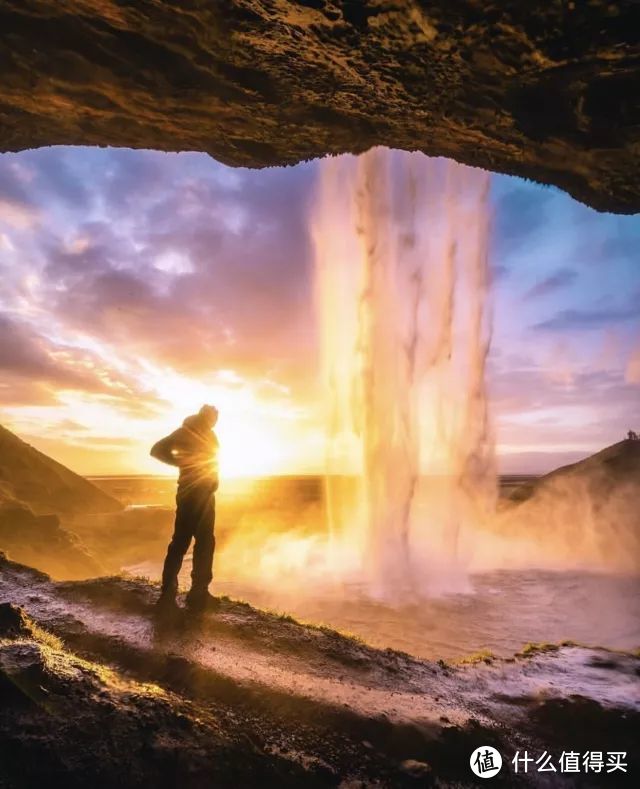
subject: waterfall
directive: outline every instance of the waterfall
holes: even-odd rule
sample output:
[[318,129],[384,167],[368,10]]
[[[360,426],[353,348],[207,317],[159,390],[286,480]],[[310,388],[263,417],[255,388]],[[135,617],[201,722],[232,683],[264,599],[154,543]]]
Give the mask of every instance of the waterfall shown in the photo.
[[333,555],[343,558],[332,566],[344,565],[345,553],[373,594],[388,598],[426,593],[454,584],[464,569],[465,536],[487,516],[494,504],[496,487],[493,440],[487,406],[485,376],[491,331],[488,264],[488,173],[424,155],[376,148],[357,158],[348,156],[323,160],[312,226],[327,438],[327,511]]

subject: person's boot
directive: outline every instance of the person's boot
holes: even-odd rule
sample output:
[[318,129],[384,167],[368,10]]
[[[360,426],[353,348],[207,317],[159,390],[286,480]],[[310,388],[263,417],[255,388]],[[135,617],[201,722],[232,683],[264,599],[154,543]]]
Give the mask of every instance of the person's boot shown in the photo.
[[219,607],[220,601],[206,590],[205,592],[191,590],[186,596],[185,603],[188,609],[194,613],[215,610]]
[[162,592],[157,601],[155,609],[158,613],[165,615],[173,614],[179,611],[179,607],[176,601],[175,595],[168,593]]

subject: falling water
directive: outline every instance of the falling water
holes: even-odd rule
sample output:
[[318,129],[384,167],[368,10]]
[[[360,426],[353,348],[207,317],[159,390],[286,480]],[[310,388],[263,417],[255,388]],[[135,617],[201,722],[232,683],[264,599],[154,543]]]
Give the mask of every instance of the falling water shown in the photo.
[[327,476],[328,515],[336,568],[348,553],[372,593],[387,598],[418,594],[456,585],[461,577],[468,534],[493,507],[496,485],[485,386],[485,369],[490,337],[487,257],[489,176],[485,172],[418,154],[375,149],[358,158],[344,157],[324,160],[313,228],[316,257],[316,280],[328,431]]

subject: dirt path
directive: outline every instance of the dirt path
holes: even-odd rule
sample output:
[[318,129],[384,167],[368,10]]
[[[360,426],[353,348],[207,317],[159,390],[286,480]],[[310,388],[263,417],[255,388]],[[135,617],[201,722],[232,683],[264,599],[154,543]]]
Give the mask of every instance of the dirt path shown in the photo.
[[[640,721],[639,659],[631,655],[571,646],[538,649],[513,659],[454,665],[418,660],[402,653],[375,649],[325,628],[311,627],[222,598],[218,609],[199,618],[183,615],[167,623],[152,616],[157,590],[141,581],[112,578],[62,584],[23,566],[0,559],[0,599],[22,607],[35,623],[62,638],[68,647],[88,658],[115,666],[142,681],[150,681],[202,703],[223,704],[250,709],[256,716],[267,710],[292,731],[298,719],[322,721],[333,731],[345,730],[366,750],[383,748],[383,757],[397,764],[412,761],[433,765],[441,753],[443,765],[454,763],[468,775],[469,746],[488,737],[509,753],[529,744],[567,749],[571,721],[580,720],[580,728],[571,734],[577,745],[593,744],[601,751],[604,730],[614,731],[611,750],[621,750],[634,722]],[[400,748],[393,744],[399,732],[407,740]],[[585,728],[585,703],[591,718]]]

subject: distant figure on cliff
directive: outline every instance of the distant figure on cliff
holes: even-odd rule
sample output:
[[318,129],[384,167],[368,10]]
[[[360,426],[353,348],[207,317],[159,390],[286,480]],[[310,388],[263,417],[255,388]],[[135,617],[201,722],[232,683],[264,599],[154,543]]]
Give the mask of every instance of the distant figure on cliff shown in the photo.
[[218,488],[218,441],[213,429],[217,422],[218,410],[210,405],[204,405],[197,414],[187,417],[180,428],[154,444],[150,453],[154,458],[180,469],[176,500],[176,513],[173,537],[168,547],[162,575],[162,589],[158,604],[160,611],[171,611],[177,609],[178,576],[184,557],[193,538],[194,542],[191,588],[186,599],[187,606],[193,611],[203,611],[214,599],[207,590],[212,579],[212,566],[215,544],[214,530],[215,516],[215,493]]
[[638,438],[638,434],[634,431],[629,429],[627,436],[628,440],[635,441],[637,441],[639,437]]

